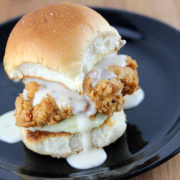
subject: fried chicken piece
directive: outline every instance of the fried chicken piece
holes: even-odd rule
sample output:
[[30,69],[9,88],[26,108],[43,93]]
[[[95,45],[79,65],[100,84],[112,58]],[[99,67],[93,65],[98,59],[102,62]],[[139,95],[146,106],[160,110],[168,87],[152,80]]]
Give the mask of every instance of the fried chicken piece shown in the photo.
[[33,107],[32,103],[35,93],[39,88],[40,84],[39,86],[36,82],[31,82],[26,84],[27,95],[27,99],[26,100],[24,99],[22,94],[20,94],[17,98],[15,103],[16,109],[16,126],[27,127],[25,128],[30,127],[39,126],[43,127],[43,126],[56,123],[63,119],[68,118],[72,115],[72,107],[61,107],[61,109],[59,109],[55,101],[51,96],[47,94],[47,96],[42,99],[40,103]]
[[129,56],[126,61],[127,65],[126,67],[122,67],[114,65],[111,65],[108,67],[109,71],[113,72],[114,73],[118,76],[118,79],[122,82],[124,86],[122,91],[122,95],[125,96],[127,94],[132,94],[137,90],[139,86],[138,87],[139,79],[137,73],[137,64],[135,60],[132,60]]
[[[92,82],[96,80],[90,77],[92,71],[85,79],[83,85],[84,90],[86,94],[91,100],[95,105],[97,112],[107,114],[109,115],[116,111],[120,111],[123,107],[124,101],[123,96],[127,94],[131,94],[138,89],[137,63],[129,57],[128,57],[126,61],[127,65],[124,67],[113,65],[111,65],[107,68],[116,75],[114,78],[107,80],[99,80],[97,84],[94,87]],[[35,94],[38,90],[40,86],[37,82],[30,82],[25,85],[27,91],[26,95],[28,99],[24,99],[22,93],[17,97],[15,105],[16,105],[16,125],[24,127],[29,127],[40,126],[42,127],[49,124],[54,124],[58,122],[63,119],[68,118],[72,115],[72,107],[62,107],[59,109],[54,99],[49,95],[43,98],[40,103],[33,107],[33,101]],[[94,117],[92,114],[92,118]]]
[[30,127],[35,126],[35,122],[33,121],[32,120],[32,113],[31,113],[33,108],[32,105],[31,101],[27,100],[24,100],[24,99],[21,93],[16,99],[15,105],[16,109],[16,114],[15,112],[16,120],[16,125],[19,126],[26,127]]
[[59,121],[63,119],[68,118],[72,115],[72,107],[61,107],[61,111],[58,107],[54,99],[49,95],[46,96],[48,97],[44,97],[41,101],[39,105],[38,103],[33,109],[32,114],[32,119],[36,124],[37,125],[42,127],[46,125],[47,124],[52,125],[50,124],[55,124]]
[[100,113],[111,114],[115,111],[120,111],[123,107],[124,101],[123,96],[127,94],[131,94],[136,90],[138,89],[138,84],[137,67],[137,63],[129,57],[127,57],[126,63],[127,63],[126,67],[123,67],[115,65],[111,65],[108,67],[109,71],[113,72],[116,76],[114,78],[107,80],[99,80],[97,84],[93,87],[93,81],[95,81],[94,76],[91,79],[91,73],[95,73],[92,71],[85,79],[83,85],[84,91],[85,91],[87,95],[94,103],[98,112]]
[[25,89],[27,90],[27,95],[26,93],[27,98],[31,101],[33,101],[35,94],[38,90],[40,86],[38,83],[34,82],[30,82],[25,85]]
[[87,95],[88,96],[89,96],[94,103],[98,112],[100,113],[104,113],[109,115],[113,113],[115,111],[121,111],[122,108],[124,103],[124,100],[122,96],[119,92],[122,90],[123,86],[121,82],[116,80],[115,78],[112,80],[99,80],[99,82],[93,89],[93,83],[90,78],[91,77],[89,77],[85,79],[84,84],[84,89]]

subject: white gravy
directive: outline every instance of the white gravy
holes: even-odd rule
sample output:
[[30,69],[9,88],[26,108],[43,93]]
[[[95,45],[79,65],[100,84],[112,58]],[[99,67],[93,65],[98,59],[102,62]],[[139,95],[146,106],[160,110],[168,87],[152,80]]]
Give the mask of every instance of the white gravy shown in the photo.
[[115,65],[125,67],[126,65],[126,60],[127,56],[125,55],[119,55],[112,53],[114,54],[111,54],[107,56],[99,63],[95,65],[91,73],[90,72],[90,77],[93,81],[93,86],[94,88],[96,84],[97,84],[99,80],[112,79],[113,77],[117,77],[117,75],[112,72],[108,70],[108,67],[111,65]]
[[87,169],[92,168],[98,166],[99,166],[104,163],[107,157],[107,155],[105,151],[103,150],[105,149],[92,149],[94,150],[87,151],[83,151],[78,154],[75,154],[68,157],[66,159],[69,165],[73,167],[73,168],[80,169]]
[[124,109],[128,109],[133,108],[139,105],[143,100],[145,96],[144,92],[142,88],[140,88],[131,95],[125,95],[124,98],[125,100]]
[[[33,100],[33,106],[34,106],[40,103],[42,99],[42,98],[47,96],[47,94],[51,95],[55,100],[57,105],[60,110],[62,106],[64,107],[68,106],[69,108],[71,105],[73,114],[77,114],[83,112],[87,108],[88,104],[87,100],[82,96],[75,92],[67,88],[59,83],[46,81],[38,79],[32,78],[27,78],[25,81],[25,83],[32,82],[30,81],[36,82],[39,84],[40,84],[39,90],[35,93],[35,96]],[[91,107],[93,114],[94,112],[96,113],[95,107]],[[23,91],[23,95],[25,99],[26,97],[26,91]],[[92,112],[88,113],[91,114],[91,113]],[[78,107],[77,105],[78,103]]]
[[80,122],[80,127],[83,137],[82,141],[83,145],[83,151],[77,154],[74,154],[66,158],[66,159],[70,166],[71,166],[78,169],[86,169],[95,167],[100,165],[106,160],[107,156],[106,152],[102,149],[98,149],[94,147],[92,147],[91,138],[91,134],[90,132],[92,128],[91,126],[92,126],[91,120],[85,115],[82,115]]
[[95,65],[93,69],[105,69],[107,70],[109,65],[113,65],[111,64],[124,67],[126,66],[126,60],[127,56],[125,55],[118,55],[114,53],[111,54],[105,57],[104,58],[101,62]]
[[18,127],[15,124],[15,122],[16,120],[14,115],[15,111],[13,110],[11,111],[10,111],[0,116],[0,140],[8,143],[16,143],[20,141],[21,141],[21,137],[20,136]]

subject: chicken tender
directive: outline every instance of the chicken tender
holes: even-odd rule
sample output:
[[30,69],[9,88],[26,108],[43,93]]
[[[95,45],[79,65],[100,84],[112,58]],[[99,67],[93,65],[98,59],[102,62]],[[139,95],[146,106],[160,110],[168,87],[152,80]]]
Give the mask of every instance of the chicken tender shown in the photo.
[[15,105],[16,109],[16,114],[15,112],[16,118],[16,125],[18,126],[27,127],[31,127],[35,126],[35,122],[32,119],[32,111],[33,109],[32,104],[30,100],[24,100],[23,96],[22,95],[21,93],[16,99]]
[[84,89],[87,95],[88,96],[92,99],[90,100],[93,101],[96,107],[96,110],[100,113],[108,114],[109,115],[113,113],[115,111],[121,111],[122,108],[124,103],[124,100],[122,96],[119,92],[122,90],[123,86],[121,82],[116,80],[117,79],[109,80],[100,80],[98,84],[93,89],[93,83],[90,78],[91,77],[89,77],[85,79],[84,84]]
[[31,82],[26,84],[27,96],[26,94],[27,98],[26,100],[24,99],[22,94],[20,94],[17,98],[15,103],[16,109],[16,126],[27,127],[25,128],[30,127],[39,126],[43,127],[43,126],[56,123],[63,119],[68,118],[72,115],[72,107],[61,107],[61,109],[59,109],[55,101],[51,96],[47,94],[47,96],[42,99],[40,103],[33,107],[32,103],[36,91],[38,90],[39,86],[36,82]]
[[108,68],[109,71],[113,72],[115,76],[111,79],[105,80],[99,80],[97,84],[93,87],[93,81],[96,80],[91,78],[91,73],[95,73],[93,71],[85,78],[83,86],[84,90],[85,91],[87,95],[94,103],[98,112],[100,113],[111,114],[115,111],[121,111],[123,107],[124,101],[123,97],[127,94],[131,94],[138,89],[138,82],[137,67],[137,63],[129,57],[128,57],[126,61],[127,65],[124,67],[119,66],[115,65],[110,65]]
[[[138,89],[138,83],[137,66],[137,62],[128,57],[126,61],[127,66],[123,67],[111,64],[107,69],[113,73],[114,73],[114,77],[108,79],[96,81],[97,80],[91,77],[91,76],[94,71],[90,72],[84,81],[83,86],[84,91],[86,94],[94,104],[98,113],[104,113],[102,114],[112,115],[113,112],[118,112],[122,110],[124,102],[123,96],[127,94],[131,94]],[[31,127],[38,126],[42,127],[48,125],[55,124],[64,119],[68,118],[72,116],[72,106],[67,106],[59,108],[56,103],[54,98],[47,94],[42,99],[40,103],[34,106],[33,105],[33,101],[35,94],[38,90],[41,85],[36,82],[30,82],[25,85],[25,91],[26,97],[22,96],[25,94],[20,94],[17,98],[15,103],[16,109],[16,125],[23,127]],[[95,114],[90,116],[93,120]]]
[[132,94],[137,90],[139,86],[138,87],[139,79],[137,73],[137,65],[136,61],[131,59],[131,57],[128,57],[126,61],[127,65],[126,67],[122,67],[114,65],[112,65],[108,67],[109,71],[111,71],[117,75],[119,80],[121,81],[123,85],[122,94],[124,97],[127,94]]
[[25,89],[27,90],[27,95],[26,93],[27,98],[31,101],[33,101],[36,91],[38,91],[38,90],[40,86],[38,83],[34,82],[30,82],[25,85]]

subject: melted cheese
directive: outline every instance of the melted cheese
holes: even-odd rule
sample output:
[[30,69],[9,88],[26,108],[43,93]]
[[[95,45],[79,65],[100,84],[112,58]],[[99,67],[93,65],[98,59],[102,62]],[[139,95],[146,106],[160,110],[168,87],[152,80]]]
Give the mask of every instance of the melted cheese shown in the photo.
[[[37,130],[41,131],[56,132],[65,132],[74,133],[78,133],[82,131],[81,125],[85,122],[87,121],[83,120],[89,118],[83,114],[77,114],[79,115],[74,115],[69,118],[65,119],[58,123],[57,124],[44,126],[43,128],[39,127],[34,127],[26,128],[32,131],[37,131]],[[89,120],[87,126],[89,126],[91,129],[94,128],[101,126],[107,118],[107,115],[99,114],[97,114],[95,118],[93,120]]]

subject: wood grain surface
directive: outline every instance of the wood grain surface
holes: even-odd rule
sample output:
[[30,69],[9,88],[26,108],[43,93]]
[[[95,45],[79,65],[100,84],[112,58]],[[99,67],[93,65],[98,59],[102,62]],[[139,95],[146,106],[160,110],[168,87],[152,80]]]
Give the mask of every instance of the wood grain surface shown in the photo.
[[[101,6],[114,8],[126,10],[135,12],[155,18],[160,20],[180,30],[180,0],[74,0],[70,2],[76,2],[88,5],[97,6]],[[57,3],[62,1],[60,0],[0,0],[0,23],[17,16],[27,12],[35,8],[43,6],[46,4]],[[180,153],[167,162],[155,168],[136,177],[129,179],[132,180],[180,180]]]

